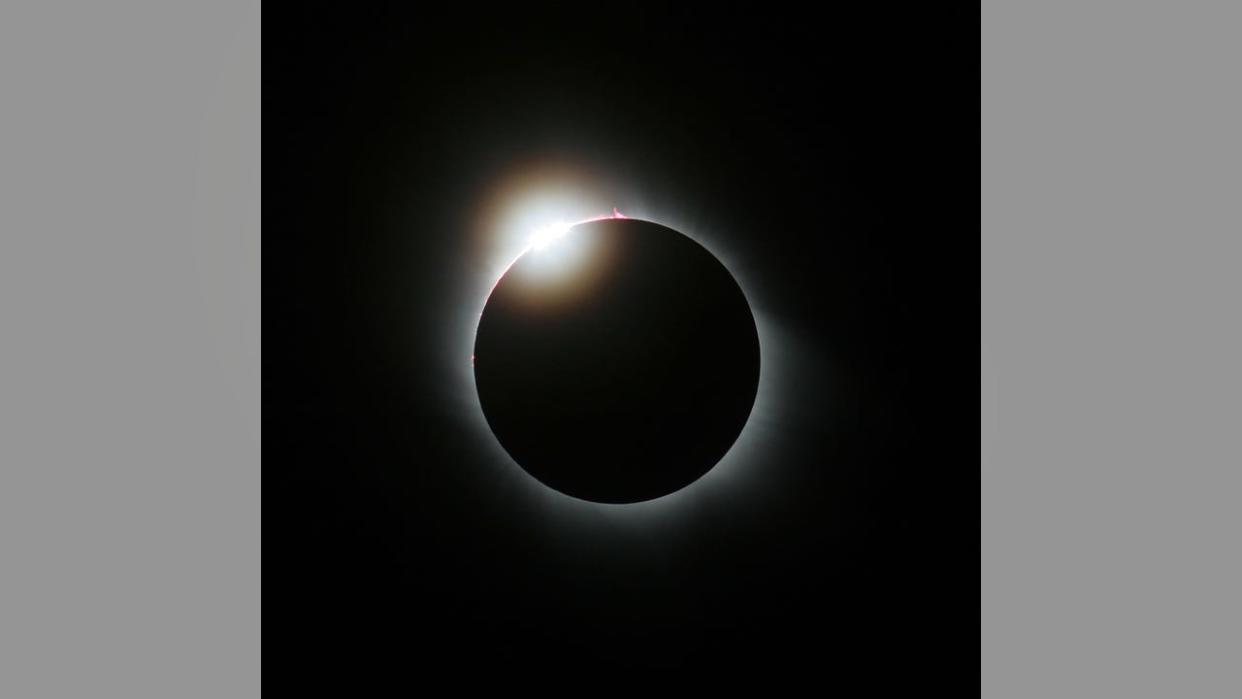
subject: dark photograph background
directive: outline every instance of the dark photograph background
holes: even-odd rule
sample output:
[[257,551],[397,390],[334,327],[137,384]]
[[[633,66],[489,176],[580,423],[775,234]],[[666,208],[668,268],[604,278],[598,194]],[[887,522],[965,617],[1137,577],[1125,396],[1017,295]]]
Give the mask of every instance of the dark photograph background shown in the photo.
[[[559,15],[465,7],[457,16],[396,7],[299,4],[266,12],[263,39],[263,554],[266,685],[278,692],[445,678],[588,677],[605,682],[636,673],[805,678],[826,689],[865,688],[874,696],[944,686],[972,692],[978,670],[978,226],[977,7],[841,8],[801,15],[706,8],[579,7]],[[729,267],[748,296],[759,328],[762,362],[759,396],[741,438],[717,469],[683,491],[646,504],[597,506],[550,492],[508,461],[483,422],[470,378],[469,337],[495,275],[501,226],[513,181],[539,183],[551,171],[559,181],[582,182],[620,212],[670,225],[701,242]]]

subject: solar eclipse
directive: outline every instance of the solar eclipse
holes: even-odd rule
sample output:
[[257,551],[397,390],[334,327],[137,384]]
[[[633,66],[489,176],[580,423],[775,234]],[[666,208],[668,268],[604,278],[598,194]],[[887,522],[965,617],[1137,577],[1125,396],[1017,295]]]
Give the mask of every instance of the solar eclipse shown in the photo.
[[614,211],[615,216],[544,228],[493,288],[478,325],[473,368],[482,409],[494,434],[513,459],[540,482],[566,495],[600,503],[634,503],[674,493],[708,472],[733,445],[751,413],[759,381],[759,341],[753,315],[740,287],[723,265],[702,246],[673,229],[647,221],[624,218]]
[[[876,25],[846,14],[830,27],[814,20],[764,28],[751,12],[668,10],[595,18],[560,13],[563,23],[489,21],[491,11],[439,26],[421,9],[395,5],[383,10],[341,11],[274,26],[289,39],[272,51],[272,139],[265,138],[264,273],[265,523],[281,648],[313,687],[323,668],[405,684],[410,669],[461,678],[486,665],[498,678],[574,671],[603,679],[669,669],[700,678],[747,667],[768,677],[825,672],[874,685],[876,677],[914,683],[961,665],[962,648],[943,636],[973,620],[972,567],[977,460],[972,438],[974,201],[975,133],[952,124],[975,105],[971,52],[955,70],[945,37],[908,13],[875,12]],[[736,31],[715,31],[717,20],[737,21]]]

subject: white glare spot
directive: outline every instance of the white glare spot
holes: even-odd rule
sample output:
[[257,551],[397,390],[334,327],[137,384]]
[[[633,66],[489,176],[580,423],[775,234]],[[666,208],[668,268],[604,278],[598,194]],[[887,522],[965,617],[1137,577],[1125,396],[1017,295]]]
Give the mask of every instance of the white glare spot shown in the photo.
[[537,230],[533,233],[531,238],[530,247],[536,250],[541,250],[554,241],[563,236],[572,228],[573,224],[564,222],[557,222],[543,227]]

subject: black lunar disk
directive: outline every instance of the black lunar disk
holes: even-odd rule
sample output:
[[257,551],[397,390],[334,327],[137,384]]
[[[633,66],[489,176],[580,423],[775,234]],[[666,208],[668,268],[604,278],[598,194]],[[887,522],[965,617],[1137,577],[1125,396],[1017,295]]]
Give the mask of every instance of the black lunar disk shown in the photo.
[[581,499],[607,503],[629,503],[652,499],[681,489],[709,471],[734,444],[753,406],[759,380],[759,344],[754,318],[741,289],[723,265],[698,243],[668,227],[638,219],[610,218],[580,223],[548,243],[526,251],[502,276],[487,301],[476,336],[474,371],[483,413],[502,446],[531,475],[553,489]]

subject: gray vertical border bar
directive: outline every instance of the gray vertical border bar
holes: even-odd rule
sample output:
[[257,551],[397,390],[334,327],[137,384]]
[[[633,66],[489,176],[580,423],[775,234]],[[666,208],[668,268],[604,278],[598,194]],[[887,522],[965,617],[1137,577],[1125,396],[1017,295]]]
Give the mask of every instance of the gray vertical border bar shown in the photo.
[[982,308],[982,601],[982,688],[984,697],[1242,697],[1242,544],[1242,448],[1242,274],[1242,97],[1241,4],[1225,2],[985,1],[982,6]]
[[6,0],[0,4],[0,697],[255,698],[260,692],[260,10],[255,0],[115,0],[111,2]]

